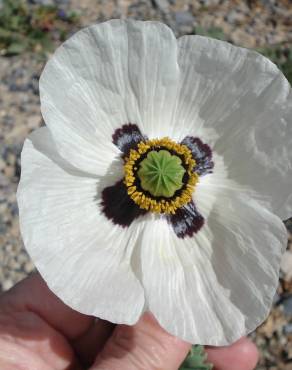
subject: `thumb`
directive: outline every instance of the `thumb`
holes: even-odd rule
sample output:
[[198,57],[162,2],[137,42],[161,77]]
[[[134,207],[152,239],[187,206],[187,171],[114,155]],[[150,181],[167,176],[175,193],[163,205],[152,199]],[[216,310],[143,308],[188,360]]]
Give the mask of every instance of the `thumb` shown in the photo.
[[118,325],[102,351],[98,356],[94,364],[89,370],[177,370],[186,356],[190,348],[189,344],[179,339],[172,336],[163,330],[149,313],[145,313],[136,325],[132,326],[122,325]]

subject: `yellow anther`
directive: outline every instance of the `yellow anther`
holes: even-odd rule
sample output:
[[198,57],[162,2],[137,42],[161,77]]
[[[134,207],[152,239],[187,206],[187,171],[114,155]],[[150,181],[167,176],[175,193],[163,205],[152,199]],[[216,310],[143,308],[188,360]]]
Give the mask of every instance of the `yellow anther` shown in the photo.
[[[186,145],[179,144],[174,142],[165,136],[164,138],[158,139],[153,139],[143,142],[138,143],[137,150],[131,149],[129,155],[125,160],[124,170],[125,174],[124,182],[127,188],[128,196],[141,208],[156,213],[175,214],[176,210],[191,201],[194,190],[199,178],[198,174],[193,172],[196,162],[193,158],[192,153]],[[138,167],[136,165],[137,160],[151,149],[155,150],[162,147],[175,152],[180,155],[184,164],[186,165],[189,178],[187,183],[179,196],[172,200],[164,199],[157,200],[152,198],[141,191],[137,191],[137,188],[134,184],[136,180],[135,175]]]

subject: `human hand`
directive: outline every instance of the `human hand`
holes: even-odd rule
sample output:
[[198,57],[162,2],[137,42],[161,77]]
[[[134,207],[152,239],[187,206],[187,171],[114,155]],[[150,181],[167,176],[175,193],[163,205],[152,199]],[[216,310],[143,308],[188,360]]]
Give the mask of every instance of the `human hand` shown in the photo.
[[[177,370],[189,351],[191,345],[170,335],[161,329],[153,317],[149,314],[145,314],[135,326],[117,325],[78,313],[65,305],[51,292],[38,274],[33,274],[0,297],[0,370],[82,370],[86,369],[97,370]],[[256,347],[245,338],[229,347],[215,348],[207,348],[208,358],[215,366],[215,370],[252,370],[257,362],[258,355]]]

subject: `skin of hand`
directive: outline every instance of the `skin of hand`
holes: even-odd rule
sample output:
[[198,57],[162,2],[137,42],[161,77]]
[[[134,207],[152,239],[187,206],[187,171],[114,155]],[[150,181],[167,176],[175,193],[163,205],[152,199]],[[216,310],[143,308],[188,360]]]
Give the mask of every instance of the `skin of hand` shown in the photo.
[[[143,370],[177,370],[189,351],[191,345],[170,335],[160,327],[151,314],[146,313],[135,326],[117,325],[76,312],[65,305],[51,292],[39,274],[33,274],[18,284],[9,291],[0,296],[0,370]],[[244,338],[228,347],[207,348],[208,358],[214,365],[216,370],[253,370],[259,356],[256,348],[248,339]]]

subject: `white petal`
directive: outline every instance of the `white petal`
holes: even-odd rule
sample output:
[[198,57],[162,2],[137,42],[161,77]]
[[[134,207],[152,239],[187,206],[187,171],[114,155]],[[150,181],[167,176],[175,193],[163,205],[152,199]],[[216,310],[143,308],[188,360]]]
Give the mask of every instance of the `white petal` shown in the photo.
[[236,47],[224,42],[197,36],[187,36],[179,39],[179,63],[181,74],[180,92],[173,119],[181,124],[181,135],[185,134],[197,136],[211,145],[212,149],[224,157],[224,161],[228,169],[230,178],[243,185],[249,186],[257,192],[269,197],[273,211],[283,218],[289,218],[292,213],[291,189],[292,177],[292,93],[288,82],[274,64],[256,52]]
[[228,172],[222,157],[213,152],[213,157],[214,167],[212,173],[199,177],[199,181],[196,185],[195,190],[193,194],[193,200],[198,210],[202,216],[206,219],[209,215],[212,210],[217,199],[220,194],[226,187],[230,187],[230,181],[228,181]]
[[83,29],[62,45],[47,64],[40,79],[40,89],[42,113],[47,124],[53,135],[60,154],[75,166],[93,174],[101,174],[107,169],[103,164],[105,152],[108,163],[120,152],[112,143],[112,135],[116,129],[127,123],[138,124],[143,132],[149,136],[158,136],[169,135],[169,123],[172,112],[170,108],[174,103],[179,72],[177,62],[177,42],[171,30],[161,23],[114,20]]
[[194,238],[178,239],[164,219],[152,220],[146,225],[141,244],[141,252],[142,276],[148,308],[167,331],[191,343],[209,345],[228,345],[257,327],[266,317],[270,308],[277,284],[281,252],[281,248],[285,243],[286,231],[278,218],[245,197],[237,197],[231,189],[218,201],[205,225]]
[[217,277],[220,284],[230,292],[230,299],[233,304],[238,307],[245,318],[246,333],[253,331],[268,315],[279,280],[279,272],[282,254],[285,250],[287,245],[287,231],[283,223],[280,219],[247,195],[228,188],[225,193],[220,196],[208,220],[208,226],[215,237],[212,243],[213,252],[212,259],[212,264]]
[[55,145],[49,132],[45,127],[32,134],[30,138],[26,140],[22,154],[22,168],[21,179],[17,194],[19,206],[21,230],[25,245],[36,266],[53,292],[71,307],[83,313],[97,316],[114,322],[132,324],[136,322],[140,315],[144,304],[143,289],[131,270],[130,259],[135,242],[140,229],[134,225],[126,230],[111,223],[100,212],[98,188],[98,179],[89,176],[75,169],[55,153]]

